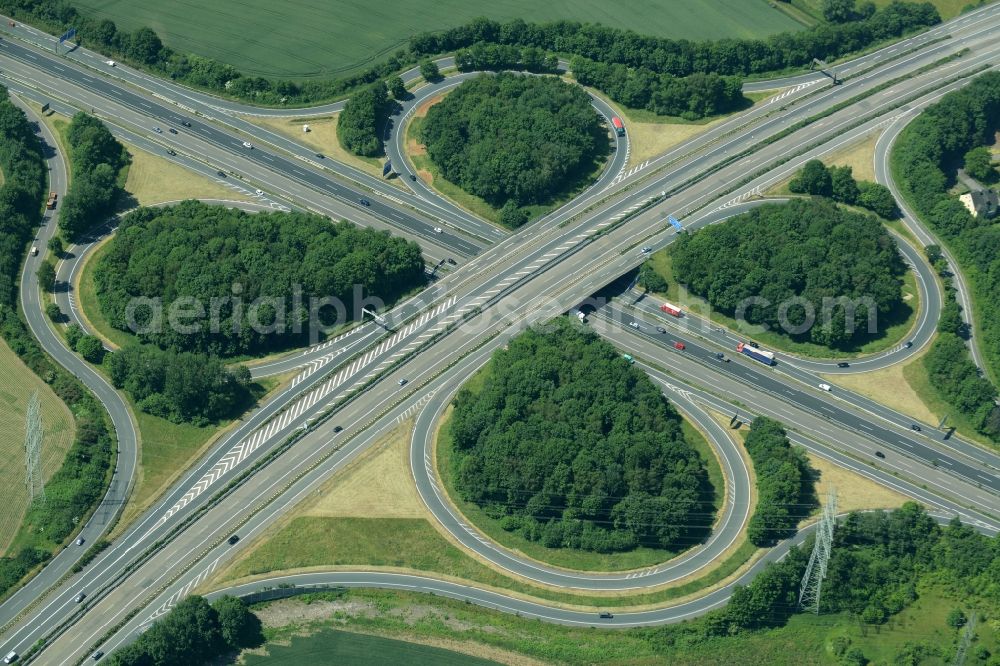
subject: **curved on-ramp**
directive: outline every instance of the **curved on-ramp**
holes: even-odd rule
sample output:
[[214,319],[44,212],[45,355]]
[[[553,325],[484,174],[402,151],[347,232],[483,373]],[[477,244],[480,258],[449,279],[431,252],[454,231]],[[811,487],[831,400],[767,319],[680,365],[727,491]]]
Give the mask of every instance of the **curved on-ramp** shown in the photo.
[[742,533],[750,514],[750,476],[748,468],[735,442],[718,423],[699,407],[683,396],[671,394],[669,399],[705,433],[720,461],[725,481],[720,518],[706,541],[663,563],[630,571],[599,573],[569,570],[553,566],[525,557],[502,546],[485,535],[467,521],[448,499],[438,479],[434,467],[434,439],[441,417],[459,388],[459,384],[436,392],[418,414],[411,443],[410,465],[419,495],[434,517],[462,546],[506,572],[538,584],[593,591],[635,590],[668,584],[701,571],[713,563],[736,543]]

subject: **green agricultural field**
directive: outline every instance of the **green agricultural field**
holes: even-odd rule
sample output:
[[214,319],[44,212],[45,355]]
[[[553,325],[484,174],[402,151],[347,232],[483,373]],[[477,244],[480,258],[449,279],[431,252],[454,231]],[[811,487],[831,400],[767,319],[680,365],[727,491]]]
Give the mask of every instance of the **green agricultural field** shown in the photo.
[[533,22],[565,19],[599,23],[657,36],[694,39],[733,37],[756,37],[804,27],[785,13],[770,7],[767,0],[627,0],[615,3],[598,0],[585,0],[538,3],[527,0],[501,0],[493,2],[450,0],[419,0],[403,5],[352,0],[327,3],[311,0],[277,3],[266,0],[199,2],[192,0],[177,0],[167,3],[137,2],[133,0],[75,0],[72,4],[96,17],[111,19],[121,28],[132,30],[145,25],[155,30],[170,48],[207,56],[229,63],[250,74],[279,77],[334,77],[350,74],[406,45],[409,36],[418,32],[450,28],[482,15],[499,21],[520,17]]
[[0,555],[5,553],[20,525],[29,504],[25,482],[25,464],[24,449],[25,415],[28,403],[33,392],[38,389],[41,409],[41,418],[44,432],[41,456],[44,480],[50,478],[59,468],[73,440],[75,425],[71,412],[49,387],[28,368],[4,342],[0,341],[0,431],[0,484],[4,489],[4,501],[0,510]]
[[394,664],[407,664],[413,666],[487,666],[496,662],[436,647],[362,634],[327,629],[309,636],[293,636],[288,645],[270,644],[266,646],[267,656],[246,655],[243,662],[249,666],[266,663],[271,666],[310,664],[317,666],[328,664],[340,666],[366,666],[373,663]]

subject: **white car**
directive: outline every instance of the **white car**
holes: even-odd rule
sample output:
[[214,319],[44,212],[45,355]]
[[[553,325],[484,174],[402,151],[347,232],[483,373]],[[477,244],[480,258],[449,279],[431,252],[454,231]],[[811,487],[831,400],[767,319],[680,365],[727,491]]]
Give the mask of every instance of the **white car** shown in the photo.
[[443,233],[443,229],[440,227],[434,227],[433,231],[435,232],[433,233],[439,234]]
[[115,67],[116,66],[116,62],[113,60],[108,60],[107,62],[106,60],[106,64],[111,67]]
[[631,321],[630,323],[629,321],[629,326],[635,329],[640,329],[640,325],[635,321]]
[[828,392],[831,391],[831,386],[825,383],[821,383],[817,385],[820,389]]
[[253,147],[251,143],[247,141],[243,141],[245,142],[242,142],[243,147],[250,149],[254,148]]
[[257,196],[261,196],[264,194],[262,190],[261,189],[257,189],[256,188],[255,193]]

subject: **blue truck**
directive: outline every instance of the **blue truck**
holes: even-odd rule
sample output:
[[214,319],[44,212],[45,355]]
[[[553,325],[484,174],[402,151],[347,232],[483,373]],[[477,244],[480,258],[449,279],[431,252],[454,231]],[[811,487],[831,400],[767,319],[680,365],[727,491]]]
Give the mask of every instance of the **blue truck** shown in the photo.
[[753,359],[770,366],[775,365],[775,358],[772,352],[756,348],[741,341],[736,345],[736,351]]

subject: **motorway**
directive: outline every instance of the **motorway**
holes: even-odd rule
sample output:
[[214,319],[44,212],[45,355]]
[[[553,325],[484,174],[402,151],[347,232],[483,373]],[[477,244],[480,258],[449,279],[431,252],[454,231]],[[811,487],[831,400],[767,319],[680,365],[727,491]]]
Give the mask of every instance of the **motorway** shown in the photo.
[[[968,45],[974,53],[928,76],[920,75],[863,101],[865,114],[891,107],[892,96],[926,91],[926,100],[939,93],[935,84],[946,70],[949,76],[996,61],[995,47],[988,42],[996,14],[982,13],[980,22],[965,37],[934,45],[921,55],[903,59],[837,88],[829,88],[795,106],[796,96],[784,97],[782,109],[761,114],[752,128],[741,131],[743,118],[724,123],[735,136],[718,135],[713,143],[676,150],[659,165],[650,165],[648,182],[628,181],[632,188],[604,203],[595,197],[587,209],[572,207],[486,252],[433,286],[440,298],[422,299],[414,312],[424,312],[392,334],[381,334],[370,324],[349,335],[393,342],[344,382],[280,420],[239,464],[254,462],[267,449],[262,440],[277,441],[317,415],[347,388],[369,382],[364,401],[352,401],[332,420],[314,426],[302,440],[205,513],[188,528],[100,598],[96,594],[81,608],[68,602],[80,585],[102,585],[115,579],[123,564],[195,508],[209,485],[177,509],[201,469],[215,469],[221,444],[141,522],[146,531],[132,530],[45,605],[44,616],[25,617],[14,634],[4,635],[5,645],[28,645],[74,612],[92,608],[53,645],[54,654],[77,654],[96,641],[100,632],[136,604],[147,588],[167,605],[171,596],[203,579],[204,570],[194,565],[203,560],[217,564],[231,550],[224,547],[215,560],[202,557],[206,546],[223,539],[235,524],[251,524],[262,513],[246,516],[246,510],[304,470],[324,451],[332,455],[305,474],[324,479],[387,425],[408,411],[426,404],[450,381],[462,381],[468,370],[522,326],[560,313],[638,263],[635,249],[643,242],[666,244],[670,233],[662,231],[663,206],[644,211],[643,205],[662,198],[656,193],[668,190],[674,210],[696,210],[721,201],[709,214],[725,214],[739,202],[725,201],[734,182],[815,141],[847,141],[872,127],[843,128],[858,117],[857,111],[839,112],[789,137],[758,148],[748,159],[718,168],[711,176],[687,184],[691,175],[754,144],[754,133],[759,137],[886,80]],[[332,379],[318,368],[287,390],[290,396],[322,378],[324,387]],[[274,503],[290,506],[297,492],[278,493]],[[470,323],[452,330],[445,327],[465,315],[474,316]],[[809,151],[780,167],[793,170],[808,157]],[[345,433],[330,435],[334,423],[345,424]],[[398,390],[396,380],[410,378],[408,389]],[[627,210],[638,215],[619,225]],[[503,313],[503,317],[488,322],[490,312]],[[139,626],[150,618],[140,613],[136,618]],[[884,122],[880,115],[870,121],[874,127]],[[333,369],[342,373],[348,369],[333,363]],[[108,618],[103,627],[93,617]],[[211,483],[234,469],[230,466]],[[138,589],[130,581],[145,581]]]

